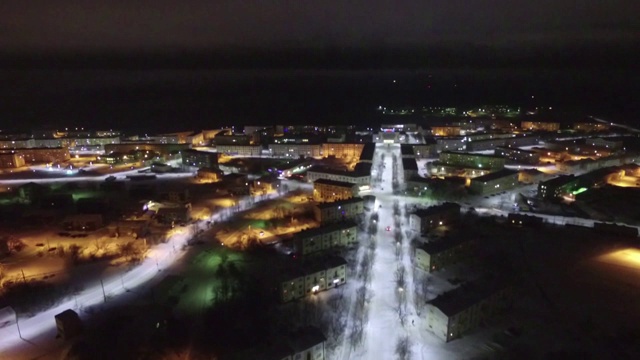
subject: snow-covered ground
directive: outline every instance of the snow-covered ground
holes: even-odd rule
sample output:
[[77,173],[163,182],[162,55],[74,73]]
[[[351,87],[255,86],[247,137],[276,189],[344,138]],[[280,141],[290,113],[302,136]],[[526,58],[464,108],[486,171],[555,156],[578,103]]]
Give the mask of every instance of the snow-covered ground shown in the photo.
[[[59,313],[68,309],[75,309],[81,317],[86,315],[84,311],[106,302],[115,297],[123,298],[135,296],[137,290],[159,279],[157,275],[181,258],[186,253],[180,250],[198,230],[204,230],[207,225],[205,221],[200,221],[178,231],[174,232],[167,242],[154,247],[143,262],[131,270],[85,284],[84,289],[73,297],[69,297],[54,307],[30,317],[19,317],[17,324],[11,324],[0,328],[0,359],[38,358],[56,349],[56,327],[54,316]],[[254,200],[248,197],[240,200],[239,205],[232,210],[225,209],[211,216],[211,220],[218,222],[226,219],[233,215],[235,211],[243,211],[254,205]],[[278,194],[270,194],[267,198],[275,198]]]

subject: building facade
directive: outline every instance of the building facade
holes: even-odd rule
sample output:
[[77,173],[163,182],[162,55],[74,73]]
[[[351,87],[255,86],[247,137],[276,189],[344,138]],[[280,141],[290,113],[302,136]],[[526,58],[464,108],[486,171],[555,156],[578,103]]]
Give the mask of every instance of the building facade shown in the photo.
[[305,157],[319,158],[322,157],[322,145],[318,144],[286,144],[288,143],[277,144],[269,144],[269,152],[272,157],[296,158]]
[[322,156],[325,157],[335,156],[337,158],[346,158],[355,159],[359,158],[362,151],[364,147],[364,144],[352,143],[324,143],[321,147]]
[[557,132],[560,128],[560,124],[557,122],[553,122],[531,121],[521,121],[521,130],[533,131]]
[[504,157],[507,159],[517,163],[526,164],[538,164],[540,160],[540,156],[538,152],[530,151],[514,147],[496,147],[494,153],[497,156]]
[[346,266],[346,262],[343,258],[337,257],[327,257],[329,258],[319,259],[311,263],[307,263],[298,268],[290,269],[281,277],[280,290],[280,299],[283,303],[295,300],[337,287],[346,283],[347,279]]
[[470,193],[478,195],[487,195],[510,190],[519,186],[519,174],[517,171],[508,169],[503,169],[499,171],[470,179],[469,188]]
[[215,168],[218,164],[218,154],[213,152],[199,151],[191,149],[188,149],[181,152],[182,158],[182,165],[186,167],[207,168]]
[[259,145],[217,145],[216,149],[218,153],[231,156],[237,156],[258,157],[262,155],[262,147]]
[[356,184],[361,186],[366,185],[370,185],[371,178],[370,174],[362,173],[353,171],[335,170],[330,168],[318,166],[312,166],[306,173],[306,180],[311,183],[321,179],[345,182]]
[[346,247],[357,243],[357,224],[352,221],[345,221],[299,232],[295,235],[293,243],[295,253],[304,256],[315,253],[321,253],[333,249],[341,247]]
[[471,284],[465,284],[438,297],[428,303],[426,312],[428,329],[443,341],[448,342],[462,336],[465,332],[478,326],[481,321],[491,317],[510,306],[513,300],[513,292],[511,287],[506,285],[493,283],[483,284],[479,281]]
[[0,151],[0,168],[19,168],[25,166],[25,162],[23,157],[19,155],[16,151]]
[[505,159],[502,157],[488,155],[463,152],[449,151],[442,151],[439,156],[439,164],[454,166],[464,168],[469,168],[486,170],[495,171],[503,169],[505,164]]
[[458,221],[460,217],[460,205],[455,203],[443,203],[443,204],[419,210],[410,215],[410,229],[418,233],[424,233],[439,226],[447,225],[447,226]]
[[364,211],[364,203],[362,198],[356,197],[346,200],[316,204],[314,207],[314,216],[317,222],[324,224],[348,220],[354,220],[360,216]]
[[454,239],[443,239],[437,242],[432,242],[423,244],[415,249],[415,266],[429,273],[441,270],[451,265],[462,262],[470,256],[474,242],[469,238],[461,238]]
[[322,179],[314,181],[313,186],[313,197],[315,201],[324,202],[332,202],[350,199],[357,196],[359,193],[359,186],[353,183]]
[[38,163],[51,163],[64,162],[70,160],[70,154],[68,148],[65,147],[61,148],[37,148],[21,149],[17,149],[17,153],[24,158],[25,163],[29,164]]

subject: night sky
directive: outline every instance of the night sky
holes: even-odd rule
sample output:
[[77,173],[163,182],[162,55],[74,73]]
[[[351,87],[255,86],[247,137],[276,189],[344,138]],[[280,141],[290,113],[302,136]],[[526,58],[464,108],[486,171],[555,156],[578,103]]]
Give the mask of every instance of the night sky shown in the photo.
[[22,51],[153,50],[173,48],[198,50],[228,46],[258,47],[275,46],[394,46],[401,44],[420,46],[445,43],[470,43],[494,45],[561,44],[580,42],[624,42],[640,38],[640,6],[637,0],[544,0],[532,1],[502,0],[384,1],[380,0],[268,1],[186,0],[90,0],[25,0],[0,2],[0,49],[7,51]]
[[638,0],[598,1],[553,0],[525,1],[504,0],[390,1],[375,0],[313,1],[141,0],[24,0],[0,2],[0,128],[78,126],[171,130],[181,127],[208,128],[229,123],[263,124],[319,122],[369,124],[376,106],[470,106],[501,103],[537,106],[529,100],[534,93],[540,105],[578,109],[603,116],[613,112],[639,113],[640,18]]

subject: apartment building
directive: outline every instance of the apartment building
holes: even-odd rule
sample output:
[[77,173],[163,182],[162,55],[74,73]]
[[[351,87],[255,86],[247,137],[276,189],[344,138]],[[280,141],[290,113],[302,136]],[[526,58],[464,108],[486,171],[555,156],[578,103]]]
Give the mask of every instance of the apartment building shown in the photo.
[[217,145],[216,149],[218,153],[231,156],[237,156],[258,157],[262,155],[262,146],[258,145]]
[[450,151],[442,151],[439,156],[439,164],[465,168],[481,169],[495,171],[503,169],[505,164],[505,159],[502,157],[464,152]]
[[323,224],[349,220],[354,220],[364,213],[364,203],[362,198],[358,197],[356,197],[346,200],[316,204],[314,207],[314,214],[315,220]]
[[60,148],[39,148],[17,149],[16,150],[17,153],[24,158],[25,163],[29,164],[36,163],[53,163],[64,162],[70,160],[70,154],[68,148],[64,147]]
[[328,157],[333,156],[337,158],[346,158],[355,159],[359,158],[365,145],[361,143],[324,143],[321,146],[322,157]]
[[497,156],[503,157],[514,162],[522,164],[538,164],[540,160],[540,156],[539,152],[525,150],[515,147],[496,147],[493,153]]
[[25,166],[25,162],[23,157],[15,151],[0,151],[0,168],[4,169],[7,168],[19,168]]
[[370,185],[371,179],[370,173],[355,171],[337,170],[321,166],[312,166],[306,173],[306,180],[309,182],[314,182],[321,179],[337,181],[351,183],[359,185],[359,186]]
[[424,271],[429,272],[433,272],[441,270],[451,265],[462,262],[470,256],[475,242],[469,237],[459,236],[455,238],[445,238],[438,241],[426,243],[419,246],[415,249],[415,265]]
[[521,121],[521,129],[528,131],[536,131],[557,132],[560,128],[560,123],[556,122],[531,121],[530,121]]
[[481,321],[492,317],[510,306],[513,300],[513,291],[511,286],[498,280],[480,280],[473,283],[467,283],[436,298],[427,303],[427,309],[426,313],[428,329],[443,341],[448,342],[460,337],[466,332],[478,326]]
[[350,199],[358,195],[359,191],[359,186],[353,183],[322,179],[314,181],[313,186],[313,197],[315,201],[324,202],[332,202]]
[[510,190],[519,186],[519,174],[517,171],[508,169],[502,169],[502,170],[473,178],[469,179],[469,192],[478,195],[488,195]]
[[182,158],[182,164],[184,167],[207,168],[215,168],[218,164],[218,155],[217,153],[188,149],[181,152]]
[[328,258],[317,259],[312,262],[305,263],[301,266],[289,269],[281,276],[280,287],[280,299],[283,303],[295,300],[345,284],[347,280],[346,275],[346,260],[340,257],[326,257]]
[[425,209],[421,209],[411,214],[409,219],[410,229],[418,233],[424,233],[438,226],[449,225],[459,220],[460,216],[460,205],[455,203],[447,203],[449,202],[439,205],[430,207]]
[[300,143],[302,144],[288,143],[274,143],[269,145],[269,152],[272,157],[296,158],[305,157],[309,157],[318,158],[322,157],[322,145],[318,144]]
[[327,225],[316,228],[302,231],[296,234],[293,239],[293,247],[295,253],[303,256],[316,253],[321,253],[332,249],[354,245],[357,241],[357,224],[352,221],[345,221]]

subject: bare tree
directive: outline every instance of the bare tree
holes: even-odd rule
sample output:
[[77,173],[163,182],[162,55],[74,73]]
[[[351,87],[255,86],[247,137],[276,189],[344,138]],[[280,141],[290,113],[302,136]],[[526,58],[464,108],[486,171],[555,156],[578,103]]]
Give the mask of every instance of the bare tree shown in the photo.
[[403,336],[398,339],[398,340],[396,344],[395,353],[397,357],[398,360],[408,360],[411,358],[409,337],[407,336]]

